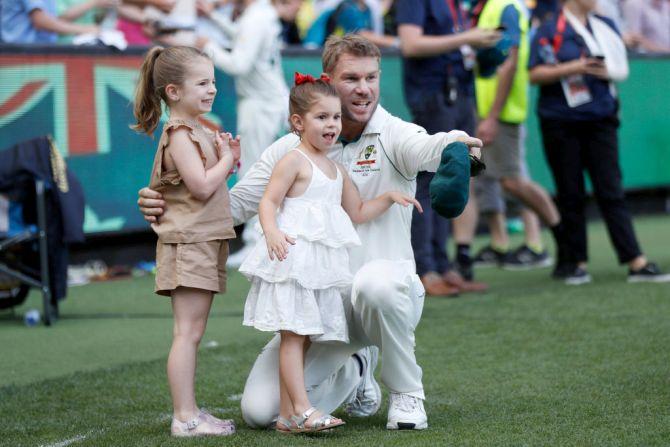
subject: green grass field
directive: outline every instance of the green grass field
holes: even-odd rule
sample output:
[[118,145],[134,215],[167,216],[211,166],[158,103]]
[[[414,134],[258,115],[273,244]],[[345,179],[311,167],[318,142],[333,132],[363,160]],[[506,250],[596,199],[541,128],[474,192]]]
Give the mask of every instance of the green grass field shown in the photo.
[[[170,343],[171,315],[168,301],[151,293],[153,277],[93,284],[72,289],[61,307],[62,317],[53,327],[24,327],[21,315],[30,307],[40,308],[36,293],[15,313],[0,313],[0,446],[61,446],[256,445],[265,447],[277,445],[472,445],[550,445],[555,446],[670,445],[670,284],[626,284],[626,269],[617,264],[602,223],[589,226],[592,284],[572,288],[550,280],[548,270],[515,273],[494,269],[479,270],[479,278],[492,284],[490,293],[453,299],[428,298],[417,334],[417,357],[423,368],[430,428],[422,432],[391,432],[385,430],[387,401],[377,415],[367,419],[349,419],[345,429],[315,437],[285,437],[272,432],[247,429],[241,419],[239,400],[247,373],[268,335],[240,326],[247,283],[237,272],[231,275],[228,295],[216,299],[200,354],[197,388],[199,403],[218,415],[236,419],[239,433],[230,438],[179,440],[168,437],[171,408],[165,374],[165,361]],[[668,271],[670,267],[670,217],[637,218],[636,227],[646,253]]]

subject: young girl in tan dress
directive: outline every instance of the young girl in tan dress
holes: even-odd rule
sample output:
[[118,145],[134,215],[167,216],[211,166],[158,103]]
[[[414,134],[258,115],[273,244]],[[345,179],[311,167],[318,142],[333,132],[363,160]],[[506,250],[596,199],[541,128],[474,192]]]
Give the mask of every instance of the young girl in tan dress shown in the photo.
[[137,122],[133,129],[152,135],[161,118],[161,100],[169,109],[169,119],[164,125],[154,162],[150,183],[151,188],[161,192],[166,203],[165,212],[152,227],[158,236],[156,261],[157,265],[155,293],[171,297],[174,319],[173,340],[167,363],[167,372],[174,410],[171,429],[172,436],[230,435],[235,431],[233,421],[219,419],[198,408],[195,400],[194,385],[197,348],[204,332],[214,293],[224,293],[226,285],[225,265],[228,254],[228,240],[235,237],[226,180],[239,156],[239,138],[233,139],[231,135],[212,132],[204,128],[197,120],[201,115],[210,111],[216,92],[212,62],[201,51],[188,47],[153,47],[142,64],[134,111]]

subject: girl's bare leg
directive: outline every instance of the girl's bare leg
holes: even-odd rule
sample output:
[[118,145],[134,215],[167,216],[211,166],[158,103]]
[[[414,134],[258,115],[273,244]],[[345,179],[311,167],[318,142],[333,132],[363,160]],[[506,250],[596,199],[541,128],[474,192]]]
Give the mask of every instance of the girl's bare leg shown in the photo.
[[[304,382],[304,358],[305,352],[309,345],[309,339],[305,336],[299,335],[289,331],[280,331],[281,337],[279,352],[280,386],[281,399],[280,406],[280,416],[287,417],[284,411],[291,411],[291,414],[300,415],[312,406],[308,398]],[[310,427],[310,423],[322,414],[319,412],[314,412],[306,422],[306,426]],[[284,400],[289,399],[291,403],[290,407]],[[335,419],[336,423],[341,420]],[[284,391],[281,390],[283,385]]]
[[172,305],[174,317],[173,340],[167,363],[167,375],[173,402],[174,415],[176,419],[184,422],[195,418],[199,412],[196,402],[194,389],[196,365],[196,358],[198,346],[204,333],[213,297],[211,292],[193,288],[179,287],[172,292]]

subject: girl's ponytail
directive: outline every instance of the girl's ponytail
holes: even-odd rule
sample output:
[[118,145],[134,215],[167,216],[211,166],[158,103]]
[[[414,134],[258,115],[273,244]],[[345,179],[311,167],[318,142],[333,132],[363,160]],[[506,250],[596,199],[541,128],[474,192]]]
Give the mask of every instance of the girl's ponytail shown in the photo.
[[156,86],[154,80],[154,69],[157,59],[164,51],[163,47],[157,46],[150,49],[142,64],[140,71],[140,76],[135,95],[134,114],[137,123],[130,127],[134,130],[148,134],[152,134],[159,122],[162,114],[161,101],[161,95]]

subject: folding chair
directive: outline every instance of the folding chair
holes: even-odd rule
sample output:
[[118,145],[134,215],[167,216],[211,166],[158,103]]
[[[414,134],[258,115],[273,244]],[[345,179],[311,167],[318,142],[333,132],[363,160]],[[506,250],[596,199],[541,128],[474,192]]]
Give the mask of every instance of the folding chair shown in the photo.
[[[44,323],[48,326],[58,317],[58,306],[57,301],[52,299],[52,293],[50,283],[48,257],[46,205],[46,181],[36,178],[34,182],[35,202],[37,220],[36,224],[26,224],[23,220],[23,203],[8,201],[7,212],[7,226],[6,231],[0,231],[0,273],[3,277],[3,282],[7,287],[0,287],[5,290],[0,290],[0,308],[12,307],[20,304],[25,300],[30,287],[38,288],[42,294]],[[39,257],[39,272],[27,265],[22,259],[26,256],[30,256],[36,251]]]

